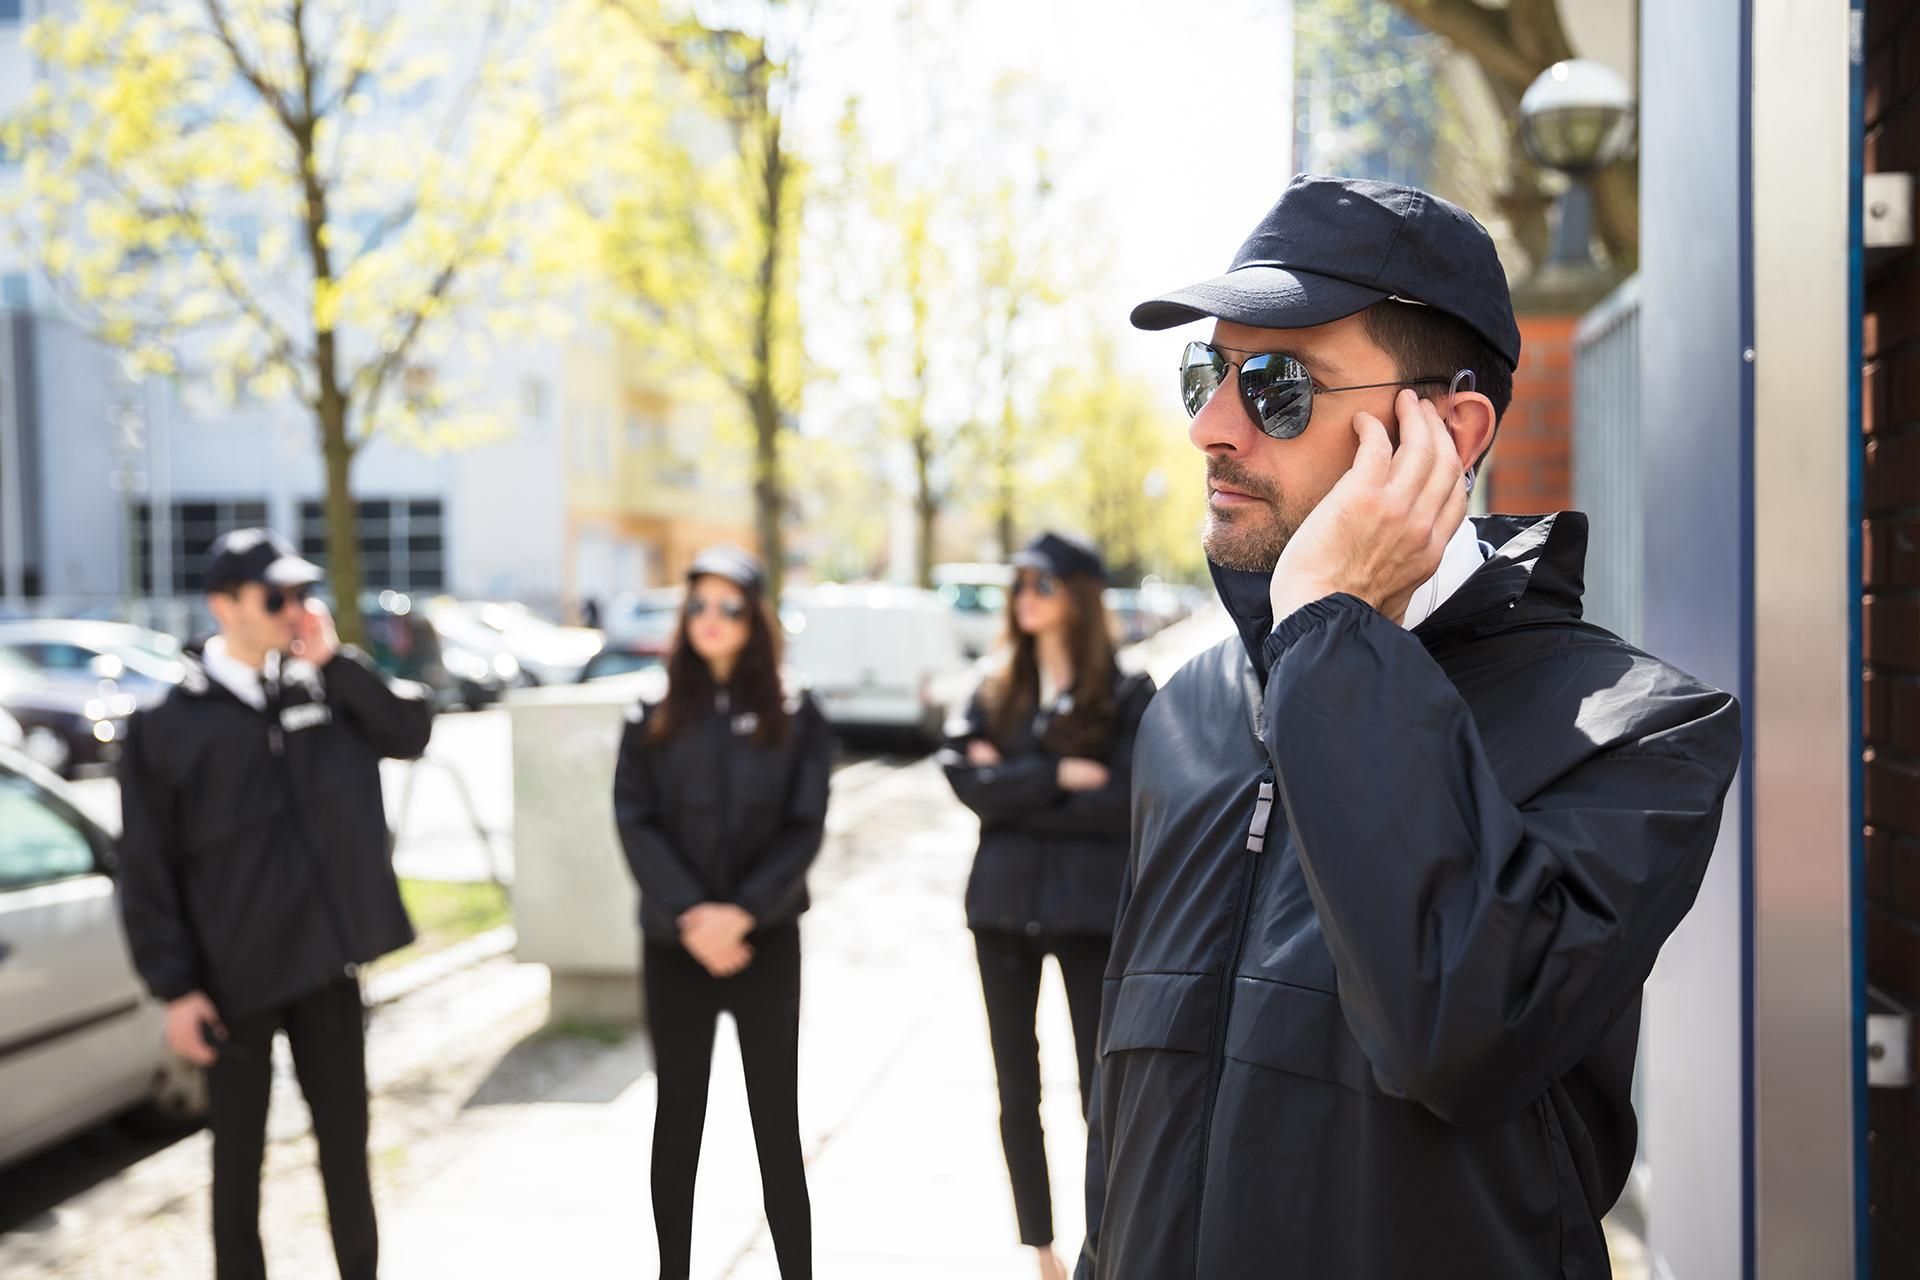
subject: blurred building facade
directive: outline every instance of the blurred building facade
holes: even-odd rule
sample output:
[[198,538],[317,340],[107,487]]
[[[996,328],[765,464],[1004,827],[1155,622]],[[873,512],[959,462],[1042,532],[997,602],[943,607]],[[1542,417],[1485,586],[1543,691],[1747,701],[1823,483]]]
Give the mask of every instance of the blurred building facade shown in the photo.
[[[364,580],[369,589],[519,600],[554,615],[677,575],[697,545],[720,538],[751,540],[751,513],[744,480],[703,457],[708,415],[658,392],[633,348],[582,304],[564,336],[473,345],[457,343],[406,370],[409,389],[443,388],[456,408],[479,408],[491,424],[456,448],[421,448],[375,437],[353,463]],[[221,528],[265,521],[294,538],[309,557],[325,562],[324,475],[311,414],[295,403],[220,399],[204,383],[182,378],[127,379],[116,354],[92,341],[18,247],[0,234],[0,602],[19,610],[131,614],[161,623],[176,612],[157,602],[199,593],[205,547]],[[22,45],[26,25],[56,7],[55,0],[0,0],[0,115],[22,102],[42,71]],[[0,195],[18,183],[22,157],[0,154]]]

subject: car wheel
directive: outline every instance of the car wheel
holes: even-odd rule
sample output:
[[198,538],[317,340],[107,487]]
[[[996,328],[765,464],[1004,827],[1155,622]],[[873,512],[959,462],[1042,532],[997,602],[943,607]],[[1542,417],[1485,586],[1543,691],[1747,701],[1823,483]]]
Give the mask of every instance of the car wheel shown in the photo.
[[153,1092],[146,1102],[127,1115],[126,1120],[129,1126],[139,1132],[159,1136],[190,1132],[205,1122],[209,1106],[206,1073],[204,1069],[168,1054],[165,1062],[156,1073]]
[[51,772],[65,777],[69,774],[73,760],[73,751],[71,745],[61,734],[46,726],[35,726],[26,733],[21,748],[26,756]]

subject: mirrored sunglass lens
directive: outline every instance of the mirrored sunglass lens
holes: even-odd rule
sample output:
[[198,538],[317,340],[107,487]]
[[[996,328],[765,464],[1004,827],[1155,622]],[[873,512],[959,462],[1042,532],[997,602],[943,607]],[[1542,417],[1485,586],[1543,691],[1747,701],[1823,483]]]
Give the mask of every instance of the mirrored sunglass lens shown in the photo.
[[1180,372],[1182,399],[1189,416],[1196,416],[1220,385],[1224,375],[1224,359],[1206,344],[1195,342],[1189,344],[1184,355]]
[[1291,357],[1276,354],[1251,357],[1240,372],[1240,384],[1243,398],[1266,434],[1284,439],[1299,435],[1307,425],[1311,410],[1311,379],[1304,367]]

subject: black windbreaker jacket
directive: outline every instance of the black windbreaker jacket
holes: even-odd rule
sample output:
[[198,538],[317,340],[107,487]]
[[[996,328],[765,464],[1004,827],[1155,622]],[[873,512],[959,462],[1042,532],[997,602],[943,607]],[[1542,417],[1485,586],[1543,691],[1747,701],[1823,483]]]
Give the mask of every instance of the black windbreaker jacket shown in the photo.
[[358,651],[344,648],[322,669],[293,659],[282,664],[278,723],[234,695],[189,658],[186,677],[162,702],[133,716],[119,771],[123,814],[119,895],[132,954],[145,984],[162,1001],[204,990],[225,1018],[244,1016],[286,1003],[414,939],[392,868],[379,769],[381,757],[415,758],[425,751],[433,714],[424,688],[404,682],[388,683]]
[[1642,988],[1661,945],[1694,902],[1742,747],[1737,703],[1580,619],[1585,516],[1478,520],[1494,556],[1412,633],[1347,595],[1311,603],[1269,632],[1265,576],[1215,571],[1242,634],[1184,667],[1148,708],[1135,761],[1134,853],[1104,993],[1097,1140],[1090,1145],[1090,1237],[1079,1275],[1108,1280],[1402,1280],[1590,1280],[1610,1274],[1600,1221],[1624,1187],[1637,1141],[1630,1095]]
[[1038,718],[1006,747],[1002,764],[977,768],[966,763],[966,744],[971,739],[991,740],[986,712],[977,693],[939,755],[957,797],[981,818],[980,844],[966,890],[966,912],[970,929],[1108,937],[1113,929],[1129,844],[1131,767],[1137,728],[1155,689],[1149,675],[1118,676],[1114,695],[1118,714],[1113,738],[1103,759],[1111,774],[1106,786],[1093,791],[1067,792],[1056,785],[1059,757],[1040,748]]
[[648,740],[647,724],[654,707],[643,701],[632,709],[619,751],[613,793],[615,818],[629,865],[640,890],[639,923],[647,941],[678,943],[678,916],[701,902],[731,902],[754,916],[757,929],[793,922],[808,908],[806,876],[823,840],[833,753],[832,733],[811,695],[795,691],[786,700],[792,721],[784,742],[761,746],[750,739],[758,721],[750,714],[732,715],[722,694],[711,712],[659,744]]

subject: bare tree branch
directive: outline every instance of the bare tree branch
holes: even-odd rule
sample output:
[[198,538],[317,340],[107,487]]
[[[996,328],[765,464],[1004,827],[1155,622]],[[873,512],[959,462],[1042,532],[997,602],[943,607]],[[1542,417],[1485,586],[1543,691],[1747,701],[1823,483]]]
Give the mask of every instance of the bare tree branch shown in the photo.
[[236,73],[252,87],[289,133],[295,132],[298,126],[290,106],[260,68],[251,63],[235,35],[223,0],[203,0],[208,18]]

